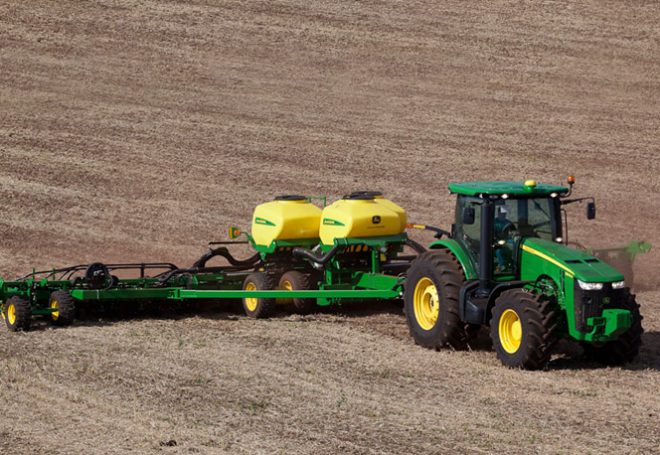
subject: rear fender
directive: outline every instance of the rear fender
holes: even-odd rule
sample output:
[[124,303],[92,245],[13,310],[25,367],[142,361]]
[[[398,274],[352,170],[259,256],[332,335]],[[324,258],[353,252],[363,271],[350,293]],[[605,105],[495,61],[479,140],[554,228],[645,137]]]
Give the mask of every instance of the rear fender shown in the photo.
[[447,249],[457,258],[463,269],[466,280],[474,280],[479,278],[473,264],[467,251],[456,241],[452,239],[441,239],[430,244],[428,248],[432,250],[443,249]]

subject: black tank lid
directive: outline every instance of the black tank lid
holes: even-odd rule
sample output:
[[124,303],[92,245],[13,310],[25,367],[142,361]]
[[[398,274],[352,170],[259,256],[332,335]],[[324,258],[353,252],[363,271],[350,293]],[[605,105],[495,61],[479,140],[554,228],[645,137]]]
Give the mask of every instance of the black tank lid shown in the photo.
[[273,199],[276,201],[299,201],[308,199],[304,196],[300,195],[279,195],[281,196],[277,196]]
[[376,198],[374,197],[383,196],[383,193],[379,191],[356,191],[344,196],[344,199],[355,200],[370,200]]

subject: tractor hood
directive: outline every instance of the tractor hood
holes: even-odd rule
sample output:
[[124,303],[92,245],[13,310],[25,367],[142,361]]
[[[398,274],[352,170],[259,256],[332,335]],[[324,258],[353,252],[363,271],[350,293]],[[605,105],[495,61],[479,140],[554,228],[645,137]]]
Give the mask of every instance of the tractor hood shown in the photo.
[[570,275],[574,275],[576,279],[586,282],[613,282],[625,280],[623,274],[599,259],[585,252],[568,247],[562,244],[538,238],[528,238],[523,241],[522,247],[522,255],[531,254],[551,263],[563,270]]

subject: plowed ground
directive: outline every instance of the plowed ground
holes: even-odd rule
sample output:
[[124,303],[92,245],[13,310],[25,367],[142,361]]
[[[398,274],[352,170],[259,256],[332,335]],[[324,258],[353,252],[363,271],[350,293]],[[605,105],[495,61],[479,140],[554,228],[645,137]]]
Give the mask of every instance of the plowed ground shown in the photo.
[[[587,222],[581,205],[568,208],[571,239],[592,247],[618,246],[639,238],[660,246],[660,148],[660,10],[655,2],[467,2],[147,1],[3,2],[0,8],[0,274],[7,279],[31,270],[75,263],[155,260],[190,265],[210,240],[223,240],[229,223],[247,227],[253,206],[282,193],[326,194],[332,199],[355,189],[379,189],[408,209],[411,220],[449,227],[454,203],[445,189],[449,181],[530,178],[557,183],[569,173],[577,175],[576,195],[598,197],[598,220]],[[498,364],[485,335],[473,352],[427,351],[412,344],[399,305],[364,304],[304,317],[282,314],[269,321],[247,320],[229,306],[83,321],[68,329],[54,330],[42,325],[25,335],[0,331],[0,453],[45,453],[653,453],[660,447],[660,300],[657,249],[637,261],[638,293],[646,330],[639,360],[625,368],[602,368],[581,359],[579,348],[564,344],[545,372],[510,371]]]

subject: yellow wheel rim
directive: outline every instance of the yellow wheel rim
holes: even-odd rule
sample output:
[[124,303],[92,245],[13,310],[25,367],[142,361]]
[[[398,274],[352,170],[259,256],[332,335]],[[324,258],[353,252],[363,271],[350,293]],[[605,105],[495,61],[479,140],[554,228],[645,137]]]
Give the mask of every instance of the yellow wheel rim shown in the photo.
[[499,320],[498,327],[499,340],[503,348],[507,353],[512,354],[518,350],[521,344],[522,336],[522,326],[521,321],[517,313],[511,309],[507,309],[501,316]]
[[10,304],[7,308],[7,319],[10,325],[14,325],[16,321],[16,309],[14,305],[15,304]]
[[[255,311],[257,307],[258,303],[258,299],[256,298],[244,298],[245,304],[248,310],[251,311]],[[248,282],[245,287],[244,290],[249,291],[253,291],[257,290],[257,288],[256,284],[252,282]]]
[[431,330],[435,325],[438,318],[440,306],[440,302],[437,289],[431,279],[424,277],[416,284],[413,296],[414,311],[416,320],[419,326],[425,330]]
[[[293,291],[294,290],[293,285],[290,280],[286,279],[288,280],[284,280],[280,283],[279,288],[281,290]],[[288,304],[292,302],[292,299],[288,298],[280,298],[275,301],[279,304]]]
[[57,321],[59,317],[60,314],[58,308],[59,308],[57,300],[52,300],[50,304],[50,308],[53,310],[51,314],[52,319],[53,321]]

